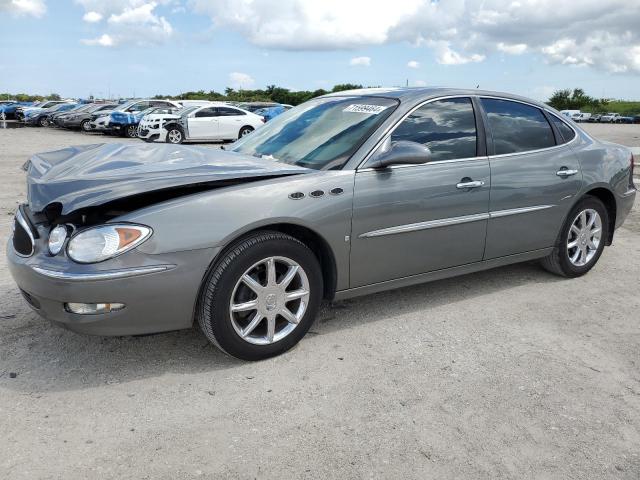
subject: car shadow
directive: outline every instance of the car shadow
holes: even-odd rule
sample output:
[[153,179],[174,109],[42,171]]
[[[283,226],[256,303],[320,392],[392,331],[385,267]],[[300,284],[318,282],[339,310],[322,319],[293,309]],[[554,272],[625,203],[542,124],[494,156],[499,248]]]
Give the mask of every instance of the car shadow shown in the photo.
[[[229,357],[212,346],[197,328],[151,335],[130,337],[99,337],[79,335],[49,324],[30,311],[14,291],[15,297],[9,302],[18,313],[4,317],[13,319],[10,324],[0,327],[0,387],[36,395],[40,392],[75,390],[105,385],[125,383],[168,374],[189,374],[238,369],[245,373],[248,363]],[[525,263],[457,277],[323,305],[308,335],[323,335],[373,322],[385,321],[395,316],[420,311],[428,318],[429,310],[442,305],[467,301],[473,298],[526,285],[563,281],[532,263]],[[293,349],[278,361],[294,361],[300,349]],[[14,371],[15,379],[9,376]]]

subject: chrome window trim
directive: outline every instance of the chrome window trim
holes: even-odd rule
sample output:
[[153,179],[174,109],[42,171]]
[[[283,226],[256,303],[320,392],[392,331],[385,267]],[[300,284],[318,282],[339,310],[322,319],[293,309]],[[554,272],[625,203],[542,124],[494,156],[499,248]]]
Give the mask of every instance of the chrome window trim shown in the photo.
[[555,205],[536,205],[538,206],[525,207],[495,211],[486,213],[481,213],[435,220],[402,225],[371,231],[358,235],[358,238],[370,238],[418,231],[435,228],[491,219],[543,210],[555,207]]
[[[405,119],[418,109],[425,105],[441,100],[460,98],[467,98],[471,99],[477,96],[473,95],[469,95],[459,94],[457,95],[450,95],[432,98],[424,101],[420,103],[407,112],[394,124],[389,126],[383,133],[381,137],[363,159],[355,168],[356,172],[361,171],[373,171],[377,169],[370,167],[360,168],[367,163],[380,146],[399,126]],[[486,156],[477,156],[463,159],[455,159],[432,162],[428,162],[423,164],[411,165],[402,165],[402,167],[413,167],[440,163],[460,161],[465,161],[481,159],[486,159]],[[477,131],[475,135],[479,135]],[[474,108],[474,115],[476,113]],[[395,168],[393,166],[389,168]]]
[[30,267],[36,272],[46,277],[60,280],[73,281],[95,281],[117,279],[130,277],[166,271],[175,268],[175,265],[162,265],[134,268],[115,270],[93,273],[81,273],[63,272],[43,267],[35,266]]
[[27,258],[33,255],[35,251],[35,239],[32,232],[30,227],[27,221],[25,219],[19,207],[15,213],[15,219],[26,232],[31,242],[31,250],[29,254],[22,254],[14,250],[17,255],[24,258]]
[[[455,159],[436,161],[417,164],[393,165],[385,168],[385,170],[392,169],[392,170],[413,167],[427,167],[427,166],[444,164],[465,162],[476,161],[480,159],[485,159],[489,158],[485,156],[481,156],[479,157],[468,157],[460,159]],[[365,172],[378,171],[378,169],[371,167],[367,167],[357,171],[361,172]]]

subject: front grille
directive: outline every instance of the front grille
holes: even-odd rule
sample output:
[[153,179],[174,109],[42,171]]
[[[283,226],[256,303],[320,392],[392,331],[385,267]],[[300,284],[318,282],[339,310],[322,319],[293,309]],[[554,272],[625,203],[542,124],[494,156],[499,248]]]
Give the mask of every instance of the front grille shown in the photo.
[[20,209],[16,213],[14,221],[13,244],[14,249],[18,255],[25,256],[31,256],[34,251],[34,237],[27,222],[24,217]]

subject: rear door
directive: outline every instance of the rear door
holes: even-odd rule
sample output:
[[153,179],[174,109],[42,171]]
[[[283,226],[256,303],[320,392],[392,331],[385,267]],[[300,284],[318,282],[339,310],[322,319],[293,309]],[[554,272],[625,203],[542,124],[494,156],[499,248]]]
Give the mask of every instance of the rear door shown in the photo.
[[489,207],[490,178],[489,165],[486,157],[482,124],[476,119],[473,102],[467,97],[436,100],[425,104],[406,117],[390,135],[390,141],[411,141],[426,145],[431,151],[431,156],[421,165],[400,165],[378,170],[366,168],[356,171],[351,246],[351,288],[481,261],[483,256]]
[[229,107],[218,107],[219,119],[219,137],[222,139],[237,139],[239,135],[240,130],[244,124],[243,121],[246,117],[246,114],[240,110]]
[[[485,113],[491,174],[490,220],[488,226],[485,259],[489,259],[546,248],[553,246],[564,219],[574,202],[574,197],[580,187],[581,175],[579,162],[570,145],[576,133],[567,123],[535,106],[511,100],[495,98],[482,98],[480,102]],[[551,123],[560,122],[561,127],[552,127]],[[560,128],[564,129],[566,136],[561,135]]]
[[188,137],[191,139],[215,139],[219,138],[218,112],[216,107],[209,107],[196,111],[192,116],[188,118]]

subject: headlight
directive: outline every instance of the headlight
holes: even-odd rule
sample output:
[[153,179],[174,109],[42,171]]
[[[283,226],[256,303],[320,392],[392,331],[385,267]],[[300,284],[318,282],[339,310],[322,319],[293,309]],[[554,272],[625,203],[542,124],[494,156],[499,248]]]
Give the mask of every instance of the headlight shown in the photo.
[[49,236],[48,243],[49,252],[53,255],[57,255],[62,249],[66,240],[68,232],[66,225],[58,225],[51,231]]
[[152,234],[152,230],[145,226],[126,224],[115,224],[111,225],[104,225],[85,230],[73,236],[69,242],[67,249],[67,253],[71,259],[79,263],[97,263],[112,258],[125,252],[135,247],[143,242]]

